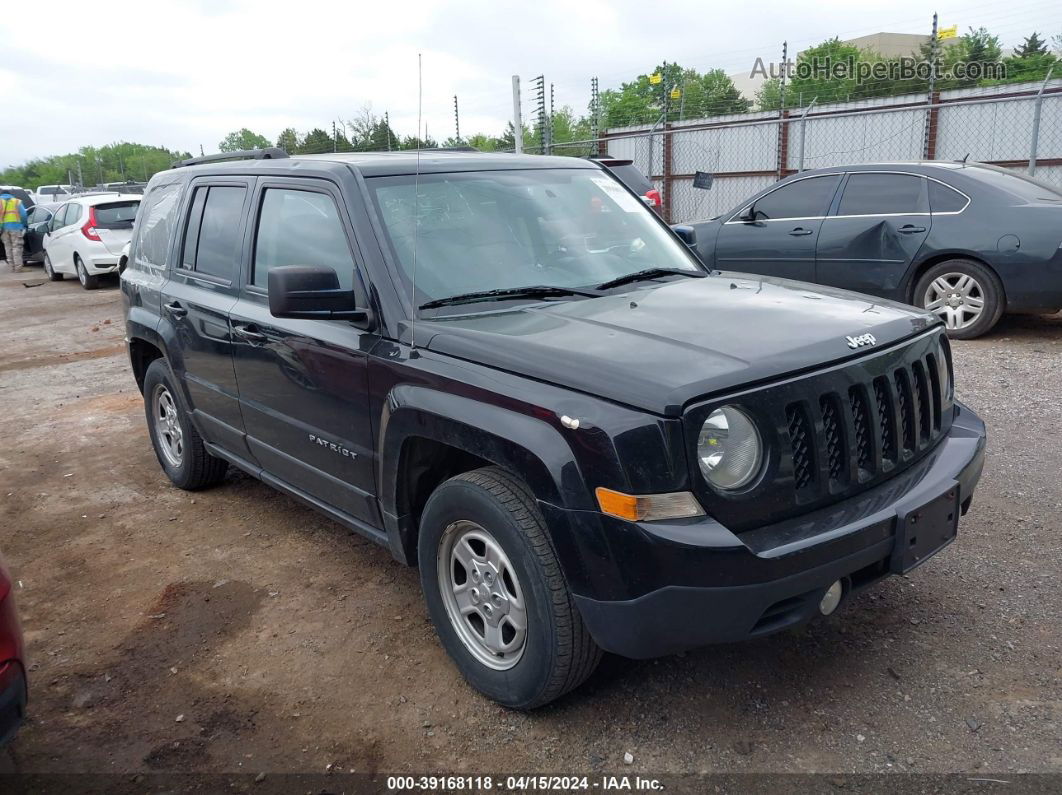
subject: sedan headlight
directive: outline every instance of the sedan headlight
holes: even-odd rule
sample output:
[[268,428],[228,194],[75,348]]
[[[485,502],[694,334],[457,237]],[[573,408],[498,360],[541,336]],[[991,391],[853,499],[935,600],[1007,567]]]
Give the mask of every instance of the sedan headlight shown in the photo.
[[725,490],[735,490],[747,485],[759,472],[763,456],[763,445],[755,425],[745,412],[733,406],[727,405],[712,412],[704,422],[698,436],[697,455],[700,471],[707,481],[715,487]]

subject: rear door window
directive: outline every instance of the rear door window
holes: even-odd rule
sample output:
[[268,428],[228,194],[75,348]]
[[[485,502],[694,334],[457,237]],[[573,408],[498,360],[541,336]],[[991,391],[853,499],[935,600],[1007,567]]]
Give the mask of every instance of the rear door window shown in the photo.
[[333,268],[343,289],[352,289],[354,265],[342,218],[331,195],[307,190],[280,188],[267,188],[263,194],[257,228],[252,283],[261,288],[267,288],[269,270],[275,267],[294,265],[309,265]]
[[95,226],[102,229],[131,229],[133,225],[140,202],[135,200],[95,205]]
[[849,177],[837,212],[837,216],[880,215],[891,215],[921,213],[929,212],[924,187],[924,180],[918,176],[907,174],[877,173],[852,173]]
[[231,282],[236,271],[240,250],[240,226],[247,189],[241,186],[198,186],[194,194],[182,252],[181,267]]
[[81,205],[76,203],[71,203],[63,220],[63,226],[66,227],[70,226],[78,222],[83,214],[83,209]]

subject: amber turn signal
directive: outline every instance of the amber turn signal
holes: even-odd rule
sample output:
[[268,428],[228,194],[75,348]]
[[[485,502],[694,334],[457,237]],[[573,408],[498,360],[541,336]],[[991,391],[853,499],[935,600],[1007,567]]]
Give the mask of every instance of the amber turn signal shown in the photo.
[[704,515],[703,510],[692,493],[684,492],[650,495],[630,495],[602,487],[597,487],[595,493],[600,509],[603,513],[630,521],[645,521],[693,517]]

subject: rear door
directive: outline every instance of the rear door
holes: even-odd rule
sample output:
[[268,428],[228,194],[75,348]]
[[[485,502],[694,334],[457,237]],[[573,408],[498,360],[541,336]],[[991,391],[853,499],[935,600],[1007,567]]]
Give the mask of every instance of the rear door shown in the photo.
[[169,358],[175,375],[183,386],[186,400],[205,438],[244,459],[249,457],[245,443],[232,355],[232,339],[229,326],[229,313],[238,295],[238,277],[244,258],[243,238],[246,214],[254,181],[251,177],[235,178],[200,178],[192,182],[181,211],[182,225],[178,233],[177,260],[161,290],[162,322],[170,326],[168,337],[176,341],[170,345]]
[[235,363],[241,404],[250,450],[266,472],[313,499],[375,528],[381,525],[375,498],[374,459],[368,399],[367,353],[378,337],[343,320],[282,319],[270,315],[267,291],[268,271],[275,267],[300,264],[333,267],[344,290],[352,288],[360,258],[340,191],[329,181],[314,179],[262,179],[258,182],[251,261],[241,298],[231,313]]
[[814,280],[816,242],[825,216],[841,178],[838,173],[801,178],[784,184],[759,197],[723,223],[717,237],[715,268],[740,271],[807,281]]
[[818,240],[816,259],[816,282],[905,301],[902,287],[907,270],[928,235],[931,226],[926,179],[920,175],[897,172],[868,172],[849,172],[834,211],[823,224]]
[[53,269],[60,272],[74,273],[73,259],[74,241],[72,235],[80,231],[77,222],[83,213],[83,208],[76,202],[70,202],[60,208],[52,222],[46,240],[46,250],[51,260]]

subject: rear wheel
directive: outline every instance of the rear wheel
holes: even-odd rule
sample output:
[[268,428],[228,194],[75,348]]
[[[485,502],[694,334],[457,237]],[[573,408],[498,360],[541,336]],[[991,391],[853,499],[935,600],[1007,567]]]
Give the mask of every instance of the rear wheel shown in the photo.
[[456,476],[440,485],[428,500],[423,513],[418,544],[421,581],[429,612],[444,647],[468,682],[491,699],[511,708],[529,709],[546,704],[579,685],[592,673],[602,654],[584,626],[567,587],[535,499],[523,482],[500,468],[490,467]]
[[49,254],[45,251],[44,258],[44,268],[45,272],[51,281],[60,281],[64,278],[62,273],[56,272],[53,267]]
[[99,288],[100,284],[100,276],[89,274],[82,260],[79,255],[74,254],[74,263],[78,278],[83,288],[87,290],[93,290]]
[[945,322],[948,336],[957,339],[970,339],[983,335],[996,325],[1005,308],[1005,298],[1002,285],[995,273],[980,263],[971,260],[955,259],[939,263],[928,270],[917,283],[914,293],[915,304],[935,314]]
[[207,451],[203,441],[181,405],[167,365],[163,359],[155,359],[148,368],[144,380],[144,396],[148,426],[153,446],[160,464],[174,485],[185,490],[196,490],[216,484],[222,480],[227,468],[227,461],[213,456]]

